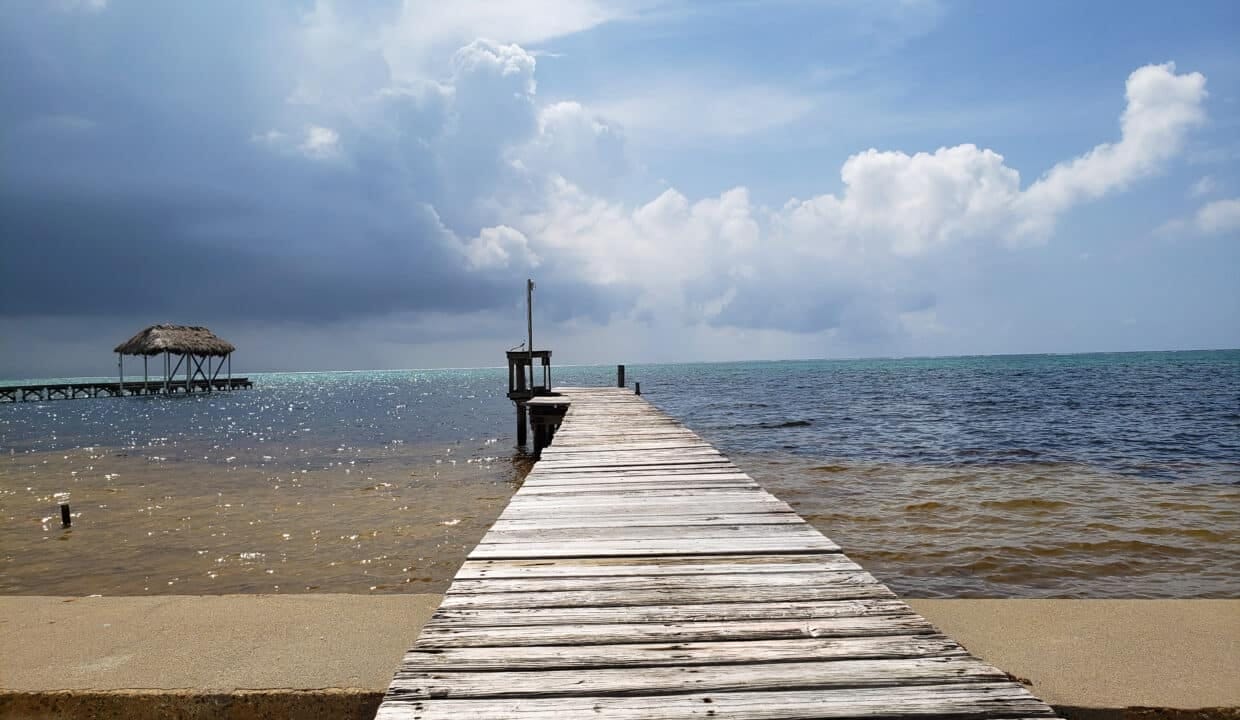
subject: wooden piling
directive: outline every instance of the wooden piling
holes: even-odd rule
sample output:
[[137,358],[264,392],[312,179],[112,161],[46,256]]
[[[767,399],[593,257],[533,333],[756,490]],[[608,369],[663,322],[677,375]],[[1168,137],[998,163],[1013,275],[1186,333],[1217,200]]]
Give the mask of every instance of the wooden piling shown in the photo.
[[625,365],[619,364],[617,367],[617,383],[616,387],[621,388],[625,387]]

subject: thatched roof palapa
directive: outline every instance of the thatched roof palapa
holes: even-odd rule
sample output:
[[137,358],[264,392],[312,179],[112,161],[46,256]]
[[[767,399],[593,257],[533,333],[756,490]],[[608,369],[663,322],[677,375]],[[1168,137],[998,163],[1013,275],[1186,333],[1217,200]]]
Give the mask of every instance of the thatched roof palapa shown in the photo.
[[148,327],[115,348],[114,352],[127,355],[158,355],[165,352],[203,356],[225,356],[235,351],[235,346],[218,337],[206,327],[165,324],[160,324]]

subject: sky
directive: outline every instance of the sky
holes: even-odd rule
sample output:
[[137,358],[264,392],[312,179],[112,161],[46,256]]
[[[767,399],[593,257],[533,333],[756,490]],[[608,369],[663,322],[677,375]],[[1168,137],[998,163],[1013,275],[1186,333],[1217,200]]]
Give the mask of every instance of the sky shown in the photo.
[[0,11],[0,378],[111,374],[111,348],[150,323],[204,324],[238,346],[237,370],[292,370],[493,366],[525,339],[524,280],[535,279],[535,345],[553,349],[557,363],[616,363],[1218,348],[1240,345],[1240,3],[723,0],[699,3],[651,0],[311,1],[12,0]]

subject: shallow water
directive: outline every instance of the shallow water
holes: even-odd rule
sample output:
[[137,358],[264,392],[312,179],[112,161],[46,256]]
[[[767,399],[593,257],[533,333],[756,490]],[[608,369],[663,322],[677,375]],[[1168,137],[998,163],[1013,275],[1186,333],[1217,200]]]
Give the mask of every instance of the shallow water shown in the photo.
[[[213,464],[199,460],[174,460],[94,449],[14,455],[0,461],[0,548],[0,593],[74,595],[206,594],[276,592],[442,592],[465,557],[505,506],[525,468],[525,462],[495,456],[493,444],[468,444],[381,453],[342,450],[335,459],[298,469],[275,462]],[[74,527],[62,530],[54,493],[69,489]]]
[[[714,443],[899,592],[915,596],[1232,597],[1240,591],[1240,351],[1217,352],[628,366],[648,398]],[[524,464],[513,448],[513,415],[502,369],[255,375],[256,389],[205,396],[75,400],[0,406],[0,590],[23,594],[294,592],[396,592],[441,590],[518,485]],[[603,385],[614,381],[614,367],[556,368],[556,384]],[[54,493],[72,492],[74,529],[60,530]]]
[[986,466],[941,467],[880,464],[820,465],[797,457],[766,455],[735,458],[758,480],[844,548],[849,555],[900,594],[917,597],[1240,597],[1240,485],[1204,482],[1143,481],[1081,465],[1058,463],[1020,463]]

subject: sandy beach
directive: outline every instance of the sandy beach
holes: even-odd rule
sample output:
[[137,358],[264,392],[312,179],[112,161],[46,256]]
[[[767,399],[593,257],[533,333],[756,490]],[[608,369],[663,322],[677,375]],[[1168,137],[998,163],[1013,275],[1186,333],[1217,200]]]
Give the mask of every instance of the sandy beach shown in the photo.
[[[104,717],[323,718],[370,718],[402,655],[441,600],[438,594],[368,596],[333,594],[306,594],[289,596],[2,597],[0,605],[0,718]],[[983,659],[1028,682],[1031,689],[1068,718],[1240,718],[1240,687],[1233,672],[1240,664],[1240,600],[910,600],[912,607]]]

